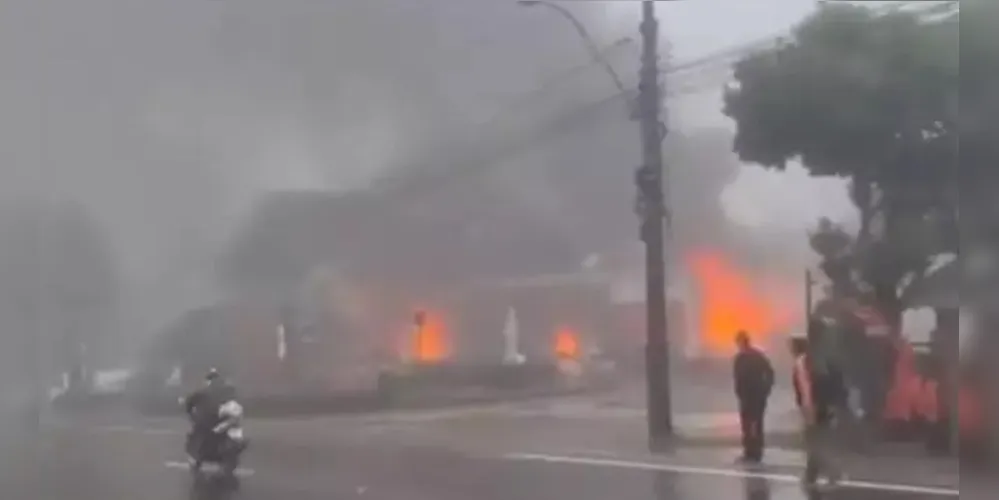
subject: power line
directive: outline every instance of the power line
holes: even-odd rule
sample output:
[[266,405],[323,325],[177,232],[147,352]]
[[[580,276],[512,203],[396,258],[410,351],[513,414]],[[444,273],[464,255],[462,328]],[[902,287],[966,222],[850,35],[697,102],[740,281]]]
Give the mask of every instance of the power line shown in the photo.
[[[422,162],[426,167],[416,169],[415,175],[400,179],[388,179],[389,184],[381,186],[385,190],[402,190],[419,189],[419,185],[431,183],[439,184],[443,177],[460,173],[464,175],[472,174],[481,170],[458,167],[476,163],[478,161],[463,157],[460,161],[445,162],[444,166],[433,168],[434,163],[426,160]],[[663,72],[668,75],[688,73],[700,69],[709,69],[736,59],[740,56],[765,48],[768,44],[772,44],[776,37],[768,37],[673,66]],[[565,123],[589,115],[596,110],[601,110],[609,103],[621,101],[631,96],[634,90],[626,90],[557,114],[554,119],[545,121],[546,126],[532,127],[533,132],[529,134],[520,133],[521,136],[542,135],[550,135],[549,129],[563,127]],[[486,163],[492,164],[500,160],[510,153],[516,152],[518,147],[505,144],[496,147],[492,141],[478,140],[478,146],[472,145],[472,149],[484,148],[493,150],[494,154],[476,154],[472,152],[470,156],[487,157]],[[503,121],[510,117],[510,113],[503,112],[477,127],[478,131],[475,135],[481,137],[493,131],[484,129],[500,127]],[[560,76],[544,86],[540,91],[535,91],[516,101],[516,108],[521,109],[544,92],[551,90],[556,82],[566,81]],[[687,87],[681,92],[671,92],[665,97],[674,98],[707,88],[706,83],[696,87]],[[464,144],[456,146],[452,143],[445,156],[453,156],[456,149],[463,149]],[[592,64],[572,69],[568,73],[574,74],[582,70],[592,68]],[[458,153],[460,157],[465,155]]]
[[[515,139],[500,141],[472,140],[475,144],[451,145],[444,157],[458,156],[458,160],[434,162],[424,161],[425,167],[416,169],[415,174],[383,186],[385,191],[417,192],[427,190],[417,196],[428,196],[444,186],[453,186],[458,178],[483,173],[486,169],[516,153],[528,150],[557,136],[565,134],[575,126],[586,123],[589,118],[631,97],[635,90],[626,89],[593,102],[558,113],[552,118],[526,132],[520,129],[511,132]],[[697,71],[702,72],[712,69],[724,69],[724,74],[719,85],[730,76],[731,64],[755,52],[771,49],[787,40],[788,32],[764,37],[666,68],[661,72],[668,76],[676,77]],[[902,12],[924,16],[953,10],[958,2],[949,2],[948,5],[936,4],[915,7],[895,5],[873,9],[878,16]],[[594,67],[592,63],[572,68],[546,83],[541,89],[531,92],[516,101],[515,109],[521,109],[571,76]],[[478,138],[489,134],[487,129],[501,126],[504,119],[509,119],[511,112],[502,112],[478,127]],[[713,84],[702,83],[667,93],[665,97],[671,99],[707,90]],[[618,41],[612,48],[625,47],[630,44]],[[615,50],[614,55],[621,53]]]
[[[626,91],[613,94],[600,99],[556,114],[551,118],[527,129],[521,129],[504,132],[514,136],[510,139],[486,141],[482,141],[457,154],[461,159],[447,163],[431,171],[424,169],[417,174],[387,188],[408,192],[427,190],[426,197],[444,186],[453,186],[458,179],[467,176],[480,174],[489,167],[519,152],[525,151],[550,140],[554,137],[563,135],[576,127],[590,122],[592,118],[619,106],[622,102],[627,103],[632,91]],[[710,87],[706,82],[666,92],[665,98],[671,99],[700,92]],[[690,71],[697,68],[693,63],[675,67],[674,71]],[[714,58],[705,58],[697,64],[705,66],[716,63]],[[727,59],[732,56],[727,52],[720,56]]]

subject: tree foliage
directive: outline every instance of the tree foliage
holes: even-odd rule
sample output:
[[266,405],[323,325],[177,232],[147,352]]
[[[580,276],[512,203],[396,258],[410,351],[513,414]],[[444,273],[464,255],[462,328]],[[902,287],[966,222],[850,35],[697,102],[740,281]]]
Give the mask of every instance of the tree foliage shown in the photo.
[[899,14],[878,15],[863,7],[839,5],[825,7],[798,27],[792,37],[771,50],[756,53],[735,64],[736,85],[727,92],[725,112],[739,124],[735,147],[742,160],[780,169],[790,160],[800,159],[813,175],[867,178],[875,182],[904,177],[919,177],[927,180],[950,178],[942,167],[953,167],[953,147],[957,132],[956,94],[959,80],[958,45],[951,31],[940,25],[927,26],[915,15]]
[[861,230],[849,246],[850,256],[830,257],[827,246],[841,243],[841,229],[825,225],[812,234],[812,246],[827,259],[825,265],[841,279],[847,265],[882,304],[897,310],[897,287],[907,275],[925,270],[931,253],[957,249],[957,207],[960,118],[958,99],[960,79],[958,16],[936,16],[931,20],[911,12],[880,13],[854,5],[835,4],[823,7],[795,29],[791,37],[769,50],[753,54],[735,64],[735,82],[725,95],[725,111],[739,127],[733,147],[743,161],[783,170],[789,162],[798,161],[813,175],[847,178],[850,182],[850,194],[861,215]]
[[951,209],[957,193],[959,52],[957,18],[930,23],[914,14],[896,13],[880,15],[862,7],[838,4],[825,7],[795,30],[793,36],[773,49],[750,55],[735,66],[735,85],[726,93],[725,111],[739,126],[734,148],[743,160],[781,170],[790,161],[798,160],[814,175],[850,178],[852,196],[862,214],[865,229],[877,210],[891,205],[895,212],[935,211]]
[[850,254],[855,242],[853,237],[841,226],[824,217],[819,222],[818,226],[809,234],[809,241],[814,251],[822,257],[822,270],[828,276],[837,295],[842,295],[852,293],[855,287],[851,273],[852,265]]

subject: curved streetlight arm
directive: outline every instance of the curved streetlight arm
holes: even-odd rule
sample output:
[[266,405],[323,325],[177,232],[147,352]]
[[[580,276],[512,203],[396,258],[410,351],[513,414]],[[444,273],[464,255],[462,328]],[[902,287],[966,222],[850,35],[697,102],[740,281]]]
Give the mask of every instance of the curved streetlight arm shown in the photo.
[[570,22],[573,26],[584,43],[586,49],[593,60],[601,65],[605,71],[611,78],[616,88],[623,93],[628,92],[620,77],[604,55],[582,22],[570,11],[564,7],[556,3],[545,0],[518,0],[518,5],[526,7],[530,7],[541,6],[553,10]]

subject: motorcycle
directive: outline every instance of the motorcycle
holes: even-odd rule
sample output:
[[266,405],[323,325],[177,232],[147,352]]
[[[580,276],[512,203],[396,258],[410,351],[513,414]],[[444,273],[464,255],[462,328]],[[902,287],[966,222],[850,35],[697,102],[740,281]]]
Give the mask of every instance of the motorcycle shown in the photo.
[[242,454],[248,445],[241,422],[244,408],[235,401],[229,401],[219,407],[219,422],[206,436],[188,438],[187,450],[192,473],[200,474],[205,464],[215,464],[225,477],[235,477],[236,471],[239,466]]

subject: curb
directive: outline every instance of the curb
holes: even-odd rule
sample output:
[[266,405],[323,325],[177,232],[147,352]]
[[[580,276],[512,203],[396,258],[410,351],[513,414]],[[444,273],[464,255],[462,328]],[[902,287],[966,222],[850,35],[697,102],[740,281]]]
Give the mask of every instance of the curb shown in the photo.
[[[243,403],[255,419],[343,415],[374,414],[389,411],[444,409],[495,403],[522,402],[526,401],[601,393],[614,390],[614,386],[593,385],[582,387],[551,387],[528,390],[487,390],[479,394],[461,394],[457,396],[440,392],[400,394],[390,399],[373,392],[326,395],[322,397],[310,396],[290,396],[245,398]],[[155,400],[138,401],[122,399],[104,404],[80,401],[75,404],[64,404],[55,409],[59,413],[69,415],[82,415],[110,410],[122,409],[150,417],[182,415],[179,406],[172,397]]]
[[284,404],[264,400],[246,403],[255,418],[276,418],[308,416],[364,414],[376,414],[388,411],[420,410],[457,408],[485,404],[527,401],[539,399],[597,393],[609,389],[587,388],[553,388],[555,389],[455,397],[412,397],[400,396],[389,400],[375,396],[360,401],[326,400],[295,402]]

